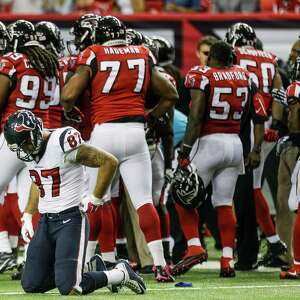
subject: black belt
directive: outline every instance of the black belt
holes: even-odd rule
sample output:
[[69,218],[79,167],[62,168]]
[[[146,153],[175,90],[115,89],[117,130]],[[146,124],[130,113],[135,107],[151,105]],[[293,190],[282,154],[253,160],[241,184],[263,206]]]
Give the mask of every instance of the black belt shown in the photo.
[[63,219],[67,218],[71,216],[78,215],[80,212],[79,207],[77,206],[67,209],[62,211],[58,213],[45,213],[40,215],[43,217],[45,217],[49,219]]
[[124,117],[117,119],[109,121],[104,122],[106,123],[136,123],[134,122],[139,123],[145,123],[145,117],[143,116],[128,116]]

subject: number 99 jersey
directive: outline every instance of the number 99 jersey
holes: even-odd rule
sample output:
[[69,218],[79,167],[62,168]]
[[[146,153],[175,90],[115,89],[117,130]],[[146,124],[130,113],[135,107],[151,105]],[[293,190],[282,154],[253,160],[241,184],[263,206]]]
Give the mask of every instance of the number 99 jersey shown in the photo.
[[250,73],[251,78],[258,88],[264,100],[264,105],[270,114],[272,99],[272,95],[273,81],[275,76],[277,63],[277,57],[271,53],[266,51],[257,50],[252,47],[244,47],[240,48],[235,48],[236,64],[237,64],[247,69]]
[[79,147],[82,143],[81,135],[77,130],[71,127],[65,127],[53,130],[47,142],[45,151],[42,157],[38,163],[34,162],[26,163],[29,170],[29,174],[32,180],[38,187],[40,191],[39,210],[40,213],[58,213],[69,208],[79,205],[84,188],[84,179],[83,166],[81,165],[68,162],[65,162],[65,154]]
[[245,69],[239,66],[234,66],[230,68],[222,69],[196,66],[187,73],[185,80],[185,86],[189,89],[199,89],[206,94],[206,111],[205,118],[200,136],[217,133],[232,133],[239,134],[242,114],[249,97],[250,93],[251,82],[249,72]]
[[2,128],[10,114],[20,109],[24,109],[31,110],[34,114],[42,119],[44,124],[45,128],[49,128],[48,110],[51,99],[54,94],[56,86],[56,78],[43,78],[39,72],[31,66],[29,60],[26,55],[19,53],[8,53],[1,57],[0,62],[0,74],[7,76],[11,79],[12,84],[9,96],[6,105],[2,114]]
[[115,47],[99,45],[89,46],[79,57],[77,65],[86,65],[91,67],[93,74],[93,78],[91,84],[91,117],[93,125],[107,122],[131,116],[144,116],[144,102],[150,78],[150,66],[152,62],[151,54],[147,48],[143,46],[115,46]]

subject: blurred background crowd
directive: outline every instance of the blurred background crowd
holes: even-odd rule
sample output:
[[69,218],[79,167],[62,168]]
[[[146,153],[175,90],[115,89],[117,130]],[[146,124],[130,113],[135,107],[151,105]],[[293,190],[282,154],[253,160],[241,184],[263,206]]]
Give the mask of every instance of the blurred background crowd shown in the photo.
[[294,12],[299,12],[300,8],[300,0],[0,0],[0,12],[13,13],[35,14],[42,13],[56,13],[65,14],[75,12],[83,13],[86,12],[93,12],[103,14],[114,12],[119,12],[123,14],[129,14],[145,12],[154,14],[160,12],[190,13],[205,12],[214,12],[218,13],[235,12],[247,12],[272,11],[277,13]]

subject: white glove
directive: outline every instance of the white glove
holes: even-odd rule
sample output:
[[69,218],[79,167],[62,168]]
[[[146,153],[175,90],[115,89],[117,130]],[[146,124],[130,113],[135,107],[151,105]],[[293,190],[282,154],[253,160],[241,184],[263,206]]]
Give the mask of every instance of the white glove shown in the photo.
[[34,232],[32,222],[32,214],[26,213],[24,213],[21,219],[22,223],[21,233],[22,235],[23,240],[27,243],[29,243],[32,238],[34,234]]
[[99,206],[104,204],[107,197],[97,198],[92,194],[89,196],[85,197],[81,200],[80,207],[81,210],[87,213],[95,212]]

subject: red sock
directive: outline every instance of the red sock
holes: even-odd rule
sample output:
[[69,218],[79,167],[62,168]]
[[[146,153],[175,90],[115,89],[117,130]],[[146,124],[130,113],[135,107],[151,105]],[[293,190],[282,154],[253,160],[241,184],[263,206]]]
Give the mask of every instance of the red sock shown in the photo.
[[6,222],[8,218],[7,211],[5,210],[7,210],[5,206],[5,203],[4,205],[0,205],[0,232],[4,231],[8,231],[7,224],[7,222]]
[[19,207],[18,200],[18,194],[16,193],[8,193],[6,196],[8,203],[7,203],[9,207],[11,216],[14,217],[15,220],[18,224],[21,229],[22,224],[21,220],[22,214]]
[[297,214],[294,225],[293,238],[293,245],[294,259],[299,262],[300,262],[300,205],[299,203],[298,208]]
[[115,248],[115,228],[113,212],[112,205],[111,203],[108,203],[99,208],[101,215],[101,229],[98,238],[99,243],[101,251],[102,252],[114,252]]
[[228,247],[232,248],[234,247],[234,243],[236,226],[235,218],[234,218],[232,206],[220,206],[216,208],[217,212],[218,224],[218,228],[219,228],[222,247]]
[[100,209],[102,208],[98,208],[95,212],[92,212],[87,214],[89,222],[89,241],[96,241],[98,237],[100,231],[101,223],[101,214]]
[[187,241],[188,241],[194,238],[199,238],[199,232],[198,227],[199,221],[199,217],[198,213],[196,209],[191,209],[183,207],[176,203],[175,202],[175,207],[178,214],[179,219],[182,230]]
[[147,242],[148,243],[152,241],[161,240],[160,223],[159,217],[156,210],[153,205],[154,204],[147,203],[140,207],[137,211],[137,212],[139,216],[139,223],[142,231],[143,231],[145,238]]
[[276,234],[275,227],[272,220],[267,202],[261,191],[261,189],[254,189],[254,193],[253,193],[255,204],[256,212],[256,216],[257,222],[259,226],[262,231],[267,237],[272,236]]

